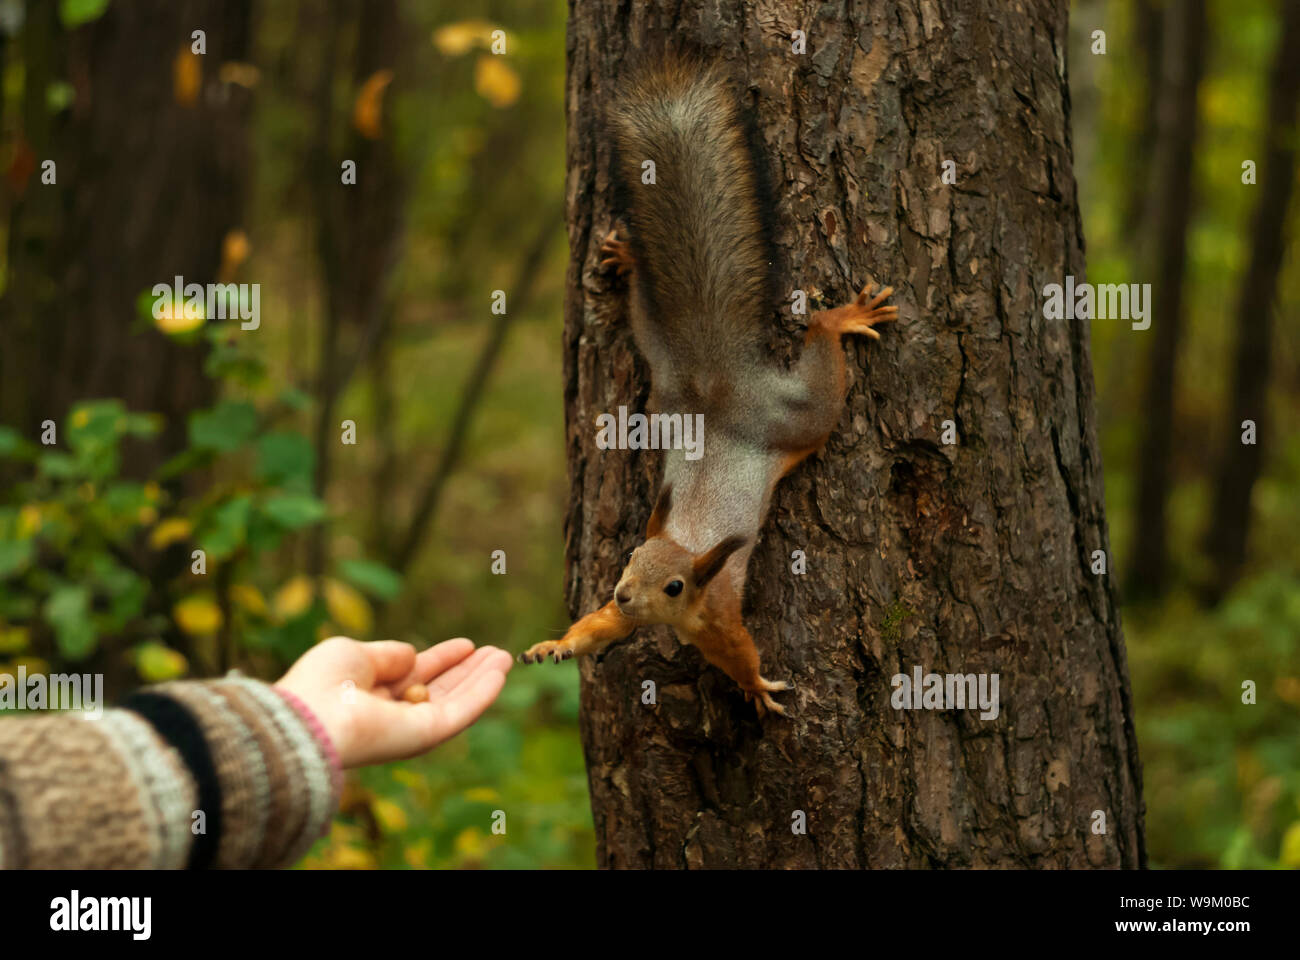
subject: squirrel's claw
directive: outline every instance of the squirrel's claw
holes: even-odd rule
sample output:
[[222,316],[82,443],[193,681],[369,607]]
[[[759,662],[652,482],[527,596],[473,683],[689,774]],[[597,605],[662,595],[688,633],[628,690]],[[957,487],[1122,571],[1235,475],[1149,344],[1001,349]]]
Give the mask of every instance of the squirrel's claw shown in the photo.
[[759,676],[757,690],[744,689],[745,700],[754,702],[757,714],[760,719],[769,711],[782,716],[787,715],[784,707],[770,696],[770,692],[779,692],[792,689],[792,685],[785,681],[771,681]]
[[632,271],[634,262],[628,245],[618,238],[618,228],[610,230],[606,235],[600,248],[600,252],[603,256],[599,263],[600,269],[605,270],[614,269],[619,277],[624,276]]
[[527,664],[543,662],[549,655],[556,664],[574,657],[575,651],[571,643],[561,641],[544,641],[534,645],[519,655],[518,661]]
[[896,321],[898,317],[898,306],[881,306],[882,302],[894,292],[892,286],[886,286],[872,298],[872,293],[875,289],[875,283],[868,283],[859,293],[851,305],[838,316],[840,333],[865,335],[877,340],[881,337],[872,327],[877,324]]

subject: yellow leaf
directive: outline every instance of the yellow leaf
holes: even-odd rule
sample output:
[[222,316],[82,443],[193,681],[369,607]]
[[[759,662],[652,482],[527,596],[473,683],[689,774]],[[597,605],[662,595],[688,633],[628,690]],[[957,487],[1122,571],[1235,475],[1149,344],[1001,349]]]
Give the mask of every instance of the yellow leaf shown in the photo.
[[403,767],[398,767],[393,769],[391,774],[394,781],[410,789],[415,789],[423,785],[423,782],[419,775],[410,770]]
[[340,847],[331,851],[329,855],[329,862],[332,869],[349,870],[371,870],[376,869],[378,865],[375,856],[370,852],[352,847]]
[[265,600],[258,588],[250,584],[235,584],[229,589],[230,597],[235,604],[251,614],[261,617],[266,616],[268,608]]
[[42,512],[40,506],[35,504],[27,504],[20,509],[16,531],[19,539],[29,539],[41,530],[42,522]]
[[493,55],[481,55],[476,63],[475,74],[475,90],[494,107],[503,108],[511,105],[517,100],[521,89],[521,83],[518,76],[504,61],[502,57]]
[[236,270],[248,257],[250,250],[250,245],[246,234],[241,230],[236,229],[227,232],[223,239],[222,250],[222,260],[218,271],[221,282],[227,283],[231,281]]
[[378,823],[389,833],[395,833],[406,829],[408,825],[406,813],[400,806],[393,801],[382,797],[375,797],[371,802],[371,809]]
[[199,636],[214,634],[222,625],[222,615],[219,607],[209,594],[193,594],[179,601],[173,608],[173,617],[182,630],[190,635]]
[[218,75],[221,83],[235,84],[250,89],[257,85],[260,79],[260,70],[252,64],[235,61],[228,61],[220,65]]
[[139,508],[137,512],[137,522],[143,526],[149,526],[156,522],[158,516],[157,511],[153,506],[146,505]]
[[1289,826],[1283,836],[1279,856],[1280,865],[1287,868],[1300,869],[1300,820]]
[[202,69],[199,55],[194,54],[188,46],[183,46],[178,52],[173,63],[173,95],[176,103],[182,106],[192,107],[197,101],[202,79]]
[[450,56],[461,56],[477,45],[485,47],[489,45],[491,32],[493,28],[493,24],[480,20],[468,20],[446,25],[437,29],[433,35],[433,43],[443,53]]
[[90,415],[88,410],[84,408],[79,408],[72,416],[71,421],[71,425],[75,428],[79,429],[84,427],[89,423]]
[[190,304],[188,301],[182,304],[170,303],[163,305],[160,316],[156,316],[154,320],[155,326],[162,332],[169,335],[186,333],[201,327],[205,321],[204,311],[196,304]]
[[494,802],[498,799],[499,795],[495,789],[488,787],[477,787],[466,790],[464,796],[467,801],[482,803],[490,803]]
[[372,611],[369,603],[363,595],[353,587],[333,579],[327,579],[324,584],[324,591],[327,609],[332,620],[340,627],[347,631],[359,634],[368,633],[372,625]]
[[1300,706],[1300,677],[1288,676],[1279,676],[1275,681],[1275,689],[1278,695],[1283,701],[1295,706]]
[[173,517],[164,520],[154,527],[150,534],[149,541],[151,547],[156,550],[161,550],[173,543],[183,541],[191,535],[193,527],[190,520],[179,517]]
[[137,670],[142,680],[148,683],[161,683],[184,675],[188,669],[187,659],[180,653],[167,647],[160,643],[151,642],[140,645],[135,652]]
[[23,652],[28,647],[29,637],[29,630],[25,627],[19,627],[0,628],[0,654],[12,655]]
[[403,849],[403,856],[409,866],[416,869],[424,869],[428,867],[429,858],[432,853],[432,842],[430,838],[425,837]]
[[382,133],[382,99],[384,90],[393,78],[393,71],[389,69],[381,69],[373,74],[366,80],[358,94],[354,103],[353,124],[357,132],[368,139],[379,139]]
[[151,481],[145,484],[144,490],[146,498],[153,503],[157,503],[161,497],[162,493],[160,486],[155,482]]
[[273,601],[273,608],[279,617],[286,620],[293,619],[305,612],[311,604],[314,597],[314,592],[311,580],[304,574],[292,578],[283,585],[276,594]]
[[475,826],[469,826],[456,836],[454,843],[455,852],[462,857],[471,858],[478,858],[486,851],[487,847],[484,834]]

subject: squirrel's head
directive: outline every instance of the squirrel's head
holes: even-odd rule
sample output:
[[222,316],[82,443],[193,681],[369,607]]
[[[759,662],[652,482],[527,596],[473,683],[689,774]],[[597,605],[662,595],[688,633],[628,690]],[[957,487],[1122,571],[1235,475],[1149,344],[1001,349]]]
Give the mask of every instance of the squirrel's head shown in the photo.
[[665,485],[659,496],[647,527],[647,541],[632,552],[615,590],[615,602],[625,616],[643,623],[681,624],[686,620],[702,599],[708,585],[721,571],[730,555],[745,545],[746,539],[738,536],[726,538],[702,554],[694,554],[666,536],[664,528],[671,505],[671,486]]

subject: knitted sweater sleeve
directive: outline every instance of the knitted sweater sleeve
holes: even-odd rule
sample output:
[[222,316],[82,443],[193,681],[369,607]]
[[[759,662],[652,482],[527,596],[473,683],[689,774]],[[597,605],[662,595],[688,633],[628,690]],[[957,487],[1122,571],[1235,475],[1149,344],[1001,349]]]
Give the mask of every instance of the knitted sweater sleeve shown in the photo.
[[233,677],[214,681],[177,682],[147,688],[102,715],[65,714],[0,717],[0,868],[239,868],[289,866],[326,830],[337,804],[342,777],[336,752],[311,711],[289,692],[249,679]]

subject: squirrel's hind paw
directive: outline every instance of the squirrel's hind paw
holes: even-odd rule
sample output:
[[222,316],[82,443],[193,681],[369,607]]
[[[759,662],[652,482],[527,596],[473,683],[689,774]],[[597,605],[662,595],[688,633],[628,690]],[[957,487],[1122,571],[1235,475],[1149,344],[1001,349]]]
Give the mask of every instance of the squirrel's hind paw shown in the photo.
[[759,718],[763,718],[768,710],[784,717],[787,713],[784,707],[770,696],[770,692],[779,692],[792,689],[791,685],[784,681],[770,681],[760,676],[758,680],[759,690],[745,690],[744,694],[747,701],[753,701]]
[[627,243],[619,239],[619,232],[616,228],[609,231],[602,243],[600,250],[603,258],[598,265],[603,270],[615,269],[617,276],[621,277],[631,272],[634,266],[634,261]]

